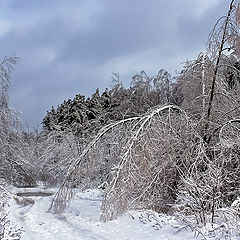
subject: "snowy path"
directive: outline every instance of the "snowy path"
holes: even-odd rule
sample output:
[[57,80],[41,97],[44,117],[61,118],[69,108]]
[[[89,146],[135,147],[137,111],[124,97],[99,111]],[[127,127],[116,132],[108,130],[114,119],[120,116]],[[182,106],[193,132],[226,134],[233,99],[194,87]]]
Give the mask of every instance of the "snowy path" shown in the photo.
[[[87,196],[80,196],[76,198],[72,205],[73,207],[70,208],[63,214],[59,215],[54,215],[47,212],[50,205],[51,200],[53,196],[43,197],[42,196],[38,197],[31,196],[35,203],[26,206],[22,206],[15,203],[15,199],[11,201],[11,214],[15,221],[19,223],[19,226],[23,226],[24,230],[23,239],[28,240],[49,239],[81,239],[92,240],[97,239],[108,240],[113,238],[107,238],[105,233],[101,234],[95,232],[95,227],[96,229],[100,212],[100,194],[96,192],[92,192],[91,194],[98,198],[94,200],[88,193],[84,194]],[[24,189],[20,190],[24,192]],[[30,191],[27,188],[26,191]],[[78,207],[73,208],[76,205]]]
[[[69,208],[63,214],[55,215],[47,212],[52,198],[54,196],[36,197],[31,196],[35,203],[25,206],[18,205],[14,199],[11,200],[10,215],[11,219],[18,223],[18,227],[23,227],[24,231],[22,235],[23,240],[41,240],[45,239],[50,240],[131,240],[188,240],[193,239],[193,232],[180,232],[178,235],[174,234],[174,229],[169,225],[164,227],[157,231],[149,224],[144,224],[139,221],[138,217],[133,218],[127,214],[116,220],[108,223],[104,223],[100,222],[101,194],[98,190],[91,190],[83,193],[77,193]],[[30,190],[28,189],[21,189],[22,192]]]

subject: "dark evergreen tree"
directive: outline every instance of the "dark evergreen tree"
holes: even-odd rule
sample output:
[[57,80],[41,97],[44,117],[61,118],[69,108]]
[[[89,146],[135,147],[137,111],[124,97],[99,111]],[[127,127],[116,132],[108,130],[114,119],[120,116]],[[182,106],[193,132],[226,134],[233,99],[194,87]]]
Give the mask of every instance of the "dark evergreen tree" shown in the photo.
[[172,98],[171,75],[164,70],[160,70],[158,74],[154,77],[149,77],[143,70],[140,74],[136,74],[133,78],[129,88],[125,88],[121,83],[119,79],[119,75],[115,74],[113,78],[114,84],[111,90],[106,89],[101,95],[99,89],[89,98],[86,99],[85,96],[79,94],[75,96],[73,100],[64,101],[55,111],[54,107],[46,116],[43,120],[43,127],[47,132],[58,131],[70,131],[76,136],[81,143],[85,141],[89,136],[93,136],[98,130],[108,123],[130,117],[142,115],[151,108],[157,105],[161,105],[167,102],[171,102]]

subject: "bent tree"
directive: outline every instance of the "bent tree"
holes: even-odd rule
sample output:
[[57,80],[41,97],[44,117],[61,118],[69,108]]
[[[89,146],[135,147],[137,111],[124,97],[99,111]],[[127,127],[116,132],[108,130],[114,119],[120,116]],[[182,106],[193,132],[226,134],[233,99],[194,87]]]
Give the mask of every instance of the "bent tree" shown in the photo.
[[[142,116],[122,120],[104,127],[95,138],[85,149],[77,161],[73,163],[68,172],[62,185],[56,195],[51,207],[54,212],[58,212],[64,209],[73,196],[76,185],[83,188],[92,187],[96,187],[100,182],[105,182],[107,186],[102,207],[103,211],[102,218],[104,221],[114,219],[117,215],[122,213],[129,209],[139,206],[144,206],[157,210],[165,208],[166,203],[173,203],[175,198],[175,192],[177,184],[179,180],[178,169],[184,172],[192,163],[195,146],[193,146],[193,139],[200,144],[201,138],[192,130],[196,127],[187,116],[185,112],[178,107],[173,105],[164,105],[156,108]],[[96,175],[103,179],[96,179]]]

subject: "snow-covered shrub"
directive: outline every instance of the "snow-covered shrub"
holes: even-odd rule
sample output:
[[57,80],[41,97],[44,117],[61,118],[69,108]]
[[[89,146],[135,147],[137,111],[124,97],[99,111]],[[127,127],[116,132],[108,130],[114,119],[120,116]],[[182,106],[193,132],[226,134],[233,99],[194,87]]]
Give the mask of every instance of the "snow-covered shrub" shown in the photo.
[[165,214],[160,214],[156,212],[151,210],[146,210],[148,211],[144,211],[140,212],[139,216],[138,217],[141,223],[142,222],[143,224],[147,224],[154,228],[155,230],[159,230],[164,227],[170,224],[173,219],[173,217]]
[[8,201],[10,200],[11,196],[4,190],[4,186],[6,186],[6,184],[4,180],[2,179],[0,179],[0,239],[3,240],[19,240],[21,239],[22,229],[18,228],[12,221],[11,222],[8,216],[8,208],[9,206]]
[[[232,236],[239,236],[239,226],[240,222],[239,213],[239,203],[240,169],[239,165],[240,149],[240,127],[239,119],[228,122],[219,128],[218,135],[218,140],[210,149],[206,144],[202,146],[194,165],[182,175],[180,183],[178,187],[177,195],[177,199],[175,203],[175,215],[182,221],[189,225],[198,232],[207,236],[212,236],[218,239],[231,239]],[[202,166],[198,164],[202,162]]]
[[[54,186],[58,184],[62,181],[64,176],[66,173],[67,169],[72,162],[79,156],[78,149],[78,144],[74,135],[70,132],[55,132],[48,134],[44,132],[37,136],[40,138],[38,143],[37,152],[34,157],[34,160],[32,164],[36,172],[37,172],[38,180],[43,181],[46,187]],[[36,150],[36,147],[32,148]]]

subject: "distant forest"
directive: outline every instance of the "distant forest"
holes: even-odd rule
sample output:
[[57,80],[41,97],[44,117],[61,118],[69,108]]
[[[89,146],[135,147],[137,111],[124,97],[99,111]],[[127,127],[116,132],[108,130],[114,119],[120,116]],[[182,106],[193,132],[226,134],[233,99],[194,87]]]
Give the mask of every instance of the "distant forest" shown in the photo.
[[112,78],[114,85],[110,90],[107,89],[102,93],[100,93],[98,88],[91,98],[87,98],[83,95],[76,95],[73,100],[69,99],[58,106],[56,110],[52,107],[51,111],[47,112],[46,116],[43,120],[43,129],[46,131],[70,131],[79,137],[88,135],[95,131],[112,122],[135,116],[139,116],[143,114],[153,107],[158,105],[162,105],[166,103],[179,104],[180,100],[178,95],[173,93],[176,89],[176,84],[173,85],[171,77],[169,73],[162,69],[158,73],[155,77],[149,77],[144,71],[132,77],[130,88],[125,88],[120,81],[118,74],[113,74]]

